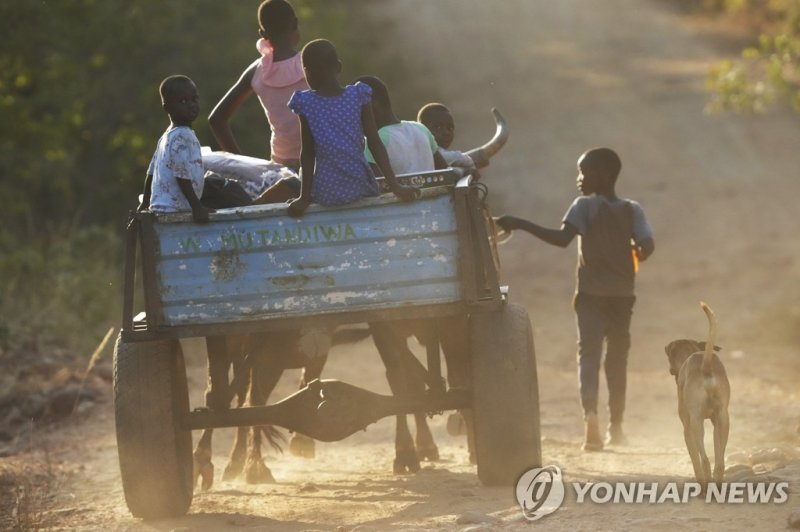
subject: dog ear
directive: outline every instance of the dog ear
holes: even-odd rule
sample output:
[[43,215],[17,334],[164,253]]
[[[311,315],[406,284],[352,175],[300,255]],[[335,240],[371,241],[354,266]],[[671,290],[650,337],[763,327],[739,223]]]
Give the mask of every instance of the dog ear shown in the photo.
[[664,347],[665,354],[669,357],[672,358],[672,354],[676,347],[683,340],[675,340],[670,342]]
[[[698,342],[698,343],[700,347],[700,350],[705,350],[706,346],[706,342],[704,341],[703,341]],[[718,352],[721,351],[722,348],[720,346],[716,345],[715,344],[713,350]]]

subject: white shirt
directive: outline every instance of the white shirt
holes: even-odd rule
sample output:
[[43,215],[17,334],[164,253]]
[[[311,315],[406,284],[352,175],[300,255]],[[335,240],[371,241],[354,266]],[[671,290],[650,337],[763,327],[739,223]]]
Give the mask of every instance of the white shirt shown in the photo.
[[170,127],[160,138],[148,169],[147,174],[153,176],[151,189],[150,206],[151,211],[160,213],[191,210],[191,206],[178,185],[177,179],[186,179],[190,181],[198,199],[202,196],[204,181],[204,171],[199,140],[191,128],[187,126]]
[[[396,174],[405,174],[435,170],[433,155],[439,147],[429,129],[419,122],[401,121],[401,123],[382,127],[379,131],[379,136],[386,149],[392,169]],[[374,158],[367,147],[365,152],[368,162],[375,164]]]
[[469,169],[475,168],[475,164],[472,158],[468,155],[462,152],[453,150],[447,150],[440,147],[439,152],[449,167],[455,167]]

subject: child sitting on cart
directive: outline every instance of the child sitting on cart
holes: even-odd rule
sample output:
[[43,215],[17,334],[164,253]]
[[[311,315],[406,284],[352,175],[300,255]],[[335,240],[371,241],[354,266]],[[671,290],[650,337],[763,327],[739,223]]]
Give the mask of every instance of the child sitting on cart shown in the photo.
[[347,204],[360,198],[379,195],[380,188],[364,155],[364,137],[391,190],[402,200],[411,201],[419,194],[417,189],[400,185],[396,179],[384,147],[379,138],[370,103],[372,89],[362,82],[342,87],[338,81],[341,65],[335,47],[330,41],[319,39],[309,43],[302,49],[302,62],[309,90],[295,92],[288,104],[289,108],[300,116],[302,145],[301,154],[301,195],[289,205],[289,215],[300,217],[312,202],[327,205]]
[[440,103],[428,103],[418,111],[417,121],[425,125],[432,133],[439,147],[438,151],[448,166],[462,169],[467,173],[471,173],[476,179],[480,178],[475,162],[468,154],[455,150],[449,149],[454,139],[455,126],[453,117],[448,107]]
[[199,112],[199,95],[194,82],[186,76],[174,75],[163,80],[159,88],[163,108],[170,119],[170,125],[159,140],[147,172],[142,201],[138,207],[139,211],[149,210],[158,213],[190,211],[195,222],[207,222],[209,213],[215,210],[204,206],[200,201],[204,186],[204,171],[199,142],[191,126]]
[[[357,81],[367,84],[372,90],[372,98],[371,105],[379,136],[386,149],[392,169],[398,174],[405,174],[430,171],[447,167],[447,164],[438,151],[439,147],[433,135],[426,126],[418,122],[401,120],[395,115],[387,87],[379,78],[372,76],[361,76]],[[376,174],[380,171],[370,150],[366,148],[365,155],[373,170]]]

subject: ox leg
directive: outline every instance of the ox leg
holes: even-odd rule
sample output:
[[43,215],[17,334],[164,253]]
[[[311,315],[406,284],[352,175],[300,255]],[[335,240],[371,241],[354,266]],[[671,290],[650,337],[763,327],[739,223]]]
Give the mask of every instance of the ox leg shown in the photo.
[[[438,448],[433,438],[427,419],[426,414],[422,412],[416,412],[414,416],[416,428],[416,437],[415,439],[416,451],[419,460],[438,461],[440,457]],[[410,392],[415,395],[420,396],[424,395],[426,391],[426,385],[423,377],[414,374],[406,368],[407,383]],[[407,353],[404,357],[414,357],[413,353],[406,348]],[[407,345],[404,340],[402,348]],[[418,364],[416,357],[413,362]]]
[[[315,457],[315,440],[302,434],[295,433],[290,442],[289,448],[291,453],[296,456],[311,459]],[[320,378],[325,365],[327,361],[327,353],[323,356],[311,358],[303,369],[299,385],[300,389],[306,387],[309,382]]]
[[[376,347],[386,368],[387,379],[394,395],[399,396],[408,395],[410,391],[405,374],[402,349],[407,349],[405,337],[397,334],[390,323],[372,323],[370,326]],[[420,468],[420,464],[407,422],[407,415],[398,415],[396,419],[396,432],[395,449],[396,453],[393,465],[394,474],[416,473]]]
[[[208,336],[206,341],[208,364],[207,372],[208,376],[207,390],[205,395],[206,405],[210,409],[219,411],[228,409],[230,405],[230,387],[228,381],[228,374],[230,361],[225,336]],[[214,478],[214,467],[212,461],[212,443],[213,429],[205,429],[193,453],[193,467],[194,485],[200,484],[201,490],[206,491],[212,487]]]
[[[426,384],[436,390],[444,391],[444,385],[443,381],[438,387],[433,381],[434,377],[427,367],[422,365],[407,346],[407,342],[404,340],[398,344],[401,351],[408,388],[414,396],[423,396],[426,392]],[[440,459],[439,451],[433,438],[425,413],[417,411],[414,415],[416,430],[416,436],[415,440],[417,456],[421,460],[436,461]],[[428,351],[435,349],[435,354],[439,355],[439,340],[436,327],[429,322],[419,321],[410,327],[415,330],[415,334],[425,346]],[[437,375],[441,371],[433,370]]]
[[[469,354],[469,345],[468,341],[469,333],[467,315],[438,319],[438,328],[442,349],[446,362],[448,383],[450,388],[470,389],[471,369]],[[463,424],[467,437],[467,443],[470,463],[476,464],[475,452],[474,425],[471,409],[462,409],[456,415],[460,415],[463,420]],[[458,419],[453,423],[458,426]]]
[[247,450],[249,427],[237,427],[234,441],[229,458],[228,463],[222,475],[222,480],[227,481],[231,481],[235,479],[243,472],[245,465],[245,459],[247,455]]
[[[251,353],[255,351],[260,352],[253,358],[249,399],[250,406],[263,406],[279,380],[287,361],[287,347],[282,340],[282,333],[271,335],[253,335],[254,348],[249,349]],[[269,438],[274,444],[271,435],[275,431],[270,427],[255,426],[250,429],[247,457],[244,469],[246,482],[251,484],[276,482],[273,475],[264,462],[261,451],[262,432],[266,430]],[[268,341],[270,349],[265,349]]]
[[415,413],[414,415],[417,432],[416,433],[416,449],[419,460],[438,461],[440,457],[438,448],[434,441],[425,413]]
[[224,336],[210,336],[206,338],[206,343],[208,359],[208,384],[205,398],[207,407],[213,410],[221,411],[226,410],[230,407],[231,395],[230,385],[228,381],[228,377],[230,364],[230,358],[228,353],[227,338]]
[[213,486],[214,467],[211,460],[212,450],[212,441],[213,429],[205,429],[202,433],[197,445],[193,453],[193,472],[194,480],[193,485],[197,486],[199,481],[201,491],[207,491]]
[[[229,351],[231,355],[233,374],[232,390],[236,398],[236,406],[240,408],[245,405],[250,382],[252,358],[247,356],[245,350],[245,338],[239,337],[235,346],[229,341]],[[244,469],[247,447],[248,427],[237,427],[234,443],[230,453],[229,460],[221,478],[225,481],[231,481],[238,477]]]

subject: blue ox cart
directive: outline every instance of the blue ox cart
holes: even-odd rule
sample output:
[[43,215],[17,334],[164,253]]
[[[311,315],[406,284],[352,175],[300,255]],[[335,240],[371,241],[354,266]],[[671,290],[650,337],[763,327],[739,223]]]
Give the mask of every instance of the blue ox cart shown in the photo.
[[[338,441],[386,416],[418,412],[435,413],[456,409],[472,409],[478,477],[487,485],[510,485],[527,469],[541,464],[537,377],[531,324],[524,308],[508,302],[507,291],[500,286],[491,225],[484,206],[486,188],[452,170],[400,177],[423,188],[419,201],[399,204],[390,194],[335,208],[312,206],[302,219],[289,218],[283,205],[267,205],[217,211],[207,224],[193,224],[188,213],[161,215],[137,212],[127,232],[123,324],[115,351],[114,397],[119,455],[125,497],[133,515],[146,518],[182,515],[190,508],[193,492],[192,430],[216,427],[277,425],[322,441]],[[178,338],[294,329],[389,320],[451,317],[469,315],[471,388],[448,390],[434,384],[417,397],[379,395],[339,381],[319,380],[276,404],[217,412],[204,409],[190,410],[185,368]],[[442,383],[438,341],[427,347],[427,383]],[[136,297],[137,251],[141,251],[142,298]],[[135,301],[143,300],[144,311],[135,315]]]

